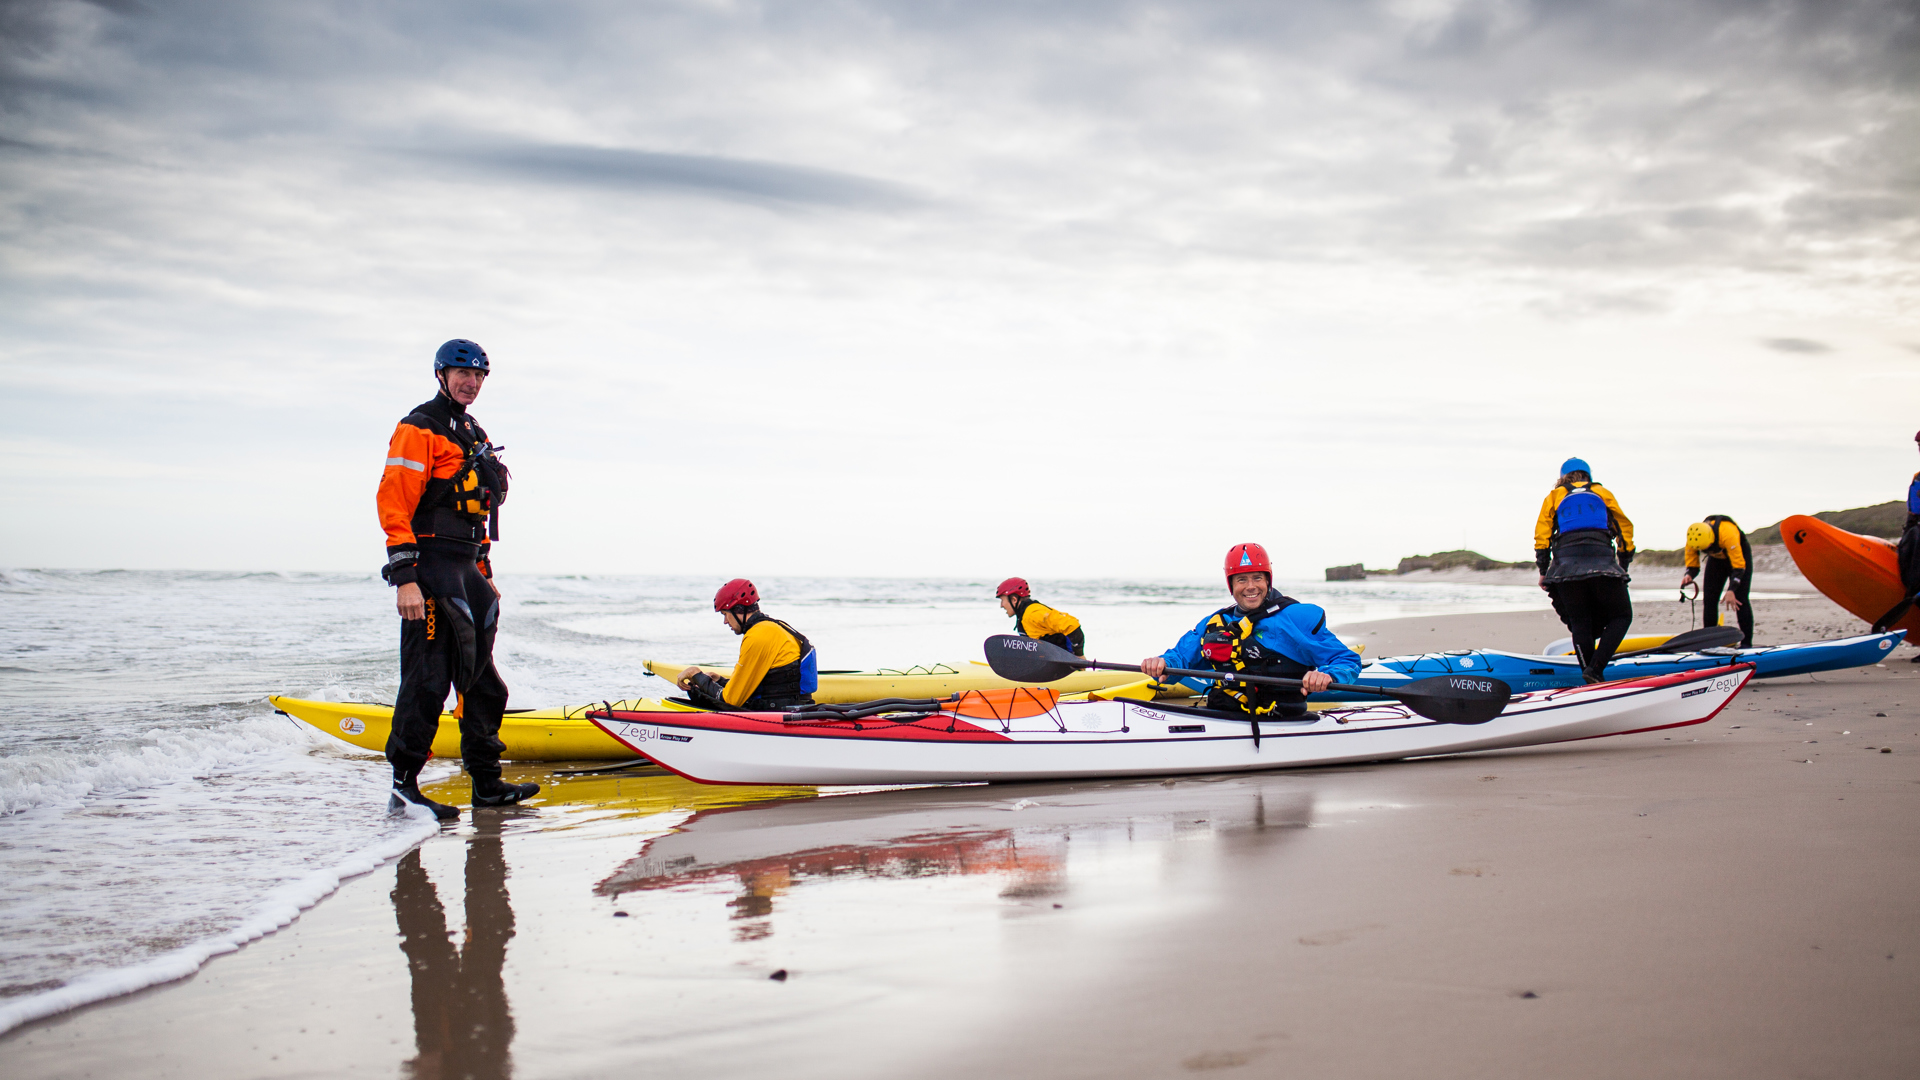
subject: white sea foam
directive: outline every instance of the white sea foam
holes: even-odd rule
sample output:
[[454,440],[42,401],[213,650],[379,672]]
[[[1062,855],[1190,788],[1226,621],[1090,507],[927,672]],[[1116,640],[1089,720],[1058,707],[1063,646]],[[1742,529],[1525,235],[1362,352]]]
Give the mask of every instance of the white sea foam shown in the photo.
[[279,759],[308,745],[308,737],[280,717],[262,717],[237,720],[196,730],[150,729],[124,745],[77,751],[61,743],[0,758],[0,814],[9,815],[36,808],[76,805],[90,796],[116,794],[202,776],[265,758]]
[[233,951],[294,921],[305,910],[337,890],[345,880],[371,871],[402,854],[439,830],[437,823],[402,818],[394,834],[329,866],[272,889],[246,919],[234,928],[137,963],[82,975],[62,986],[0,1005],[0,1033],[37,1019],[191,975],[214,956]]
[[[391,702],[397,674],[392,593],[366,574],[232,574],[3,570],[0,582],[9,618],[0,621],[0,831],[8,866],[0,881],[0,1028],[193,973],[207,960],[284,925],[355,873],[367,872],[430,833],[433,823],[386,816],[384,762],[270,712],[264,695]],[[625,697],[656,682],[641,671],[640,658],[730,659],[738,642],[711,612],[712,579],[507,576],[497,655],[518,707]],[[885,666],[976,657],[982,637],[1006,628],[987,581],[766,578],[758,583],[771,609],[813,636],[829,666]],[[1125,656],[1157,651],[1223,599],[1217,581],[1035,582],[1036,588],[1086,620],[1099,649]],[[1286,586],[1340,618],[1540,604],[1538,590],[1362,584]]]

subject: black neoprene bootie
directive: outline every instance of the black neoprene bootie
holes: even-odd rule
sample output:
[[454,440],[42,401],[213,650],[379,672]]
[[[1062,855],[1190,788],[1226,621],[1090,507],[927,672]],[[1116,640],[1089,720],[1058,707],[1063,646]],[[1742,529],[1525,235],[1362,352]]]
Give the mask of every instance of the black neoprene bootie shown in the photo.
[[459,816],[459,809],[451,805],[439,803],[425,796],[418,787],[419,768],[396,766],[394,772],[394,781],[389,800],[389,813],[393,815],[428,816],[443,822],[457,820]]
[[496,777],[476,777],[474,781],[472,805],[476,807],[501,807],[517,804],[538,794],[541,789],[538,783],[517,784],[505,782]]

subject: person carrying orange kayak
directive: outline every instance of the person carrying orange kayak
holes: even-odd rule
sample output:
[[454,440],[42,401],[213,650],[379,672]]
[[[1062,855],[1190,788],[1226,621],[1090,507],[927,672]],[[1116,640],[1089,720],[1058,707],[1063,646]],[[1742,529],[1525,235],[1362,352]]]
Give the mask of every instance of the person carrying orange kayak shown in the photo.
[[[1904,613],[1902,609],[1920,599],[1920,472],[1916,472],[1910,484],[1906,502],[1907,514],[1896,550],[1898,567],[1905,594],[1901,607],[1881,618],[1873,629],[1883,630],[1898,618],[1896,613]],[[1920,447],[1920,433],[1915,434],[1916,445]],[[1915,656],[1911,662],[1920,664],[1920,656]]]
[[1570,631],[1587,683],[1599,682],[1633,619],[1627,568],[1634,556],[1633,527],[1610,491],[1592,480],[1590,466],[1581,458],[1570,458],[1561,466],[1559,479],[1543,501],[1536,524],[1535,549],[1540,587],[1550,595],[1554,609]]
[[1071,652],[1076,656],[1085,656],[1085,636],[1079,620],[1071,615],[1035,601],[1027,580],[1017,577],[1009,577],[996,588],[996,596],[1004,613],[1013,618],[1017,632],[1028,638],[1044,641]]
[[769,711],[814,704],[813,693],[818,687],[816,652],[806,637],[786,623],[761,613],[759,593],[751,580],[733,579],[721,587],[714,598],[714,611],[722,613],[727,627],[742,638],[739,657],[730,676],[719,676],[692,666],[683,670],[675,681],[695,705],[721,711]]
[[1734,613],[1742,633],[1741,648],[1752,647],[1754,619],[1748,599],[1751,587],[1753,561],[1751,544],[1743,530],[1726,515],[1710,515],[1688,527],[1684,556],[1686,571],[1680,586],[1684,588],[1693,582],[1704,557],[1705,569],[1702,596],[1705,605],[1703,626],[1719,626],[1718,606],[1723,598],[1729,611]]

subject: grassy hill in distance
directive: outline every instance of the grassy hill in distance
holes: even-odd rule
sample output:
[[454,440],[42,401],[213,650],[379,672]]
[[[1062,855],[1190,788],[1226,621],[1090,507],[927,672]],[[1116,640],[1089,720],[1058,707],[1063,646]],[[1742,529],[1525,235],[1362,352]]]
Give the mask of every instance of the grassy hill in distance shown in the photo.
[[[1907,514],[1904,501],[1897,500],[1871,506],[1838,511],[1825,511],[1809,515],[1850,532],[1896,540],[1901,534]],[[1636,553],[1635,566],[1684,566],[1684,549],[1661,550],[1657,549],[1643,549]],[[1778,522],[1749,532],[1749,541],[1756,545],[1777,545],[1783,543]]]
[[[1898,540],[1904,526],[1907,513],[1903,499],[1871,506],[1837,511],[1824,511],[1809,515],[1849,532]],[[1749,532],[1749,540],[1755,544],[1778,544],[1783,543],[1778,522],[1772,525]]]
[[[1359,564],[1326,568],[1327,581],[1363,580],[1367,577],[1406,573],[1426,569],[1441,571],[1458,568],[1477,570],[1529,569],[1533,563],[1508,563],[1490,559],[1474,551],[1457,550],[1403,558],[1394,570],[1369,570]],[[1849,532],[1897,540],[1904,527],[1907,514],[1904,500],[1896,500],[1870,506],[1837,511],[1824,511],[1809,515]],[[1643,549],[1636,551],[1634,566],[1680,567],[1684,565],[1684,549]],[[1777,523],[1747,533],[1754,545],[1777,545],[1783,542]]]

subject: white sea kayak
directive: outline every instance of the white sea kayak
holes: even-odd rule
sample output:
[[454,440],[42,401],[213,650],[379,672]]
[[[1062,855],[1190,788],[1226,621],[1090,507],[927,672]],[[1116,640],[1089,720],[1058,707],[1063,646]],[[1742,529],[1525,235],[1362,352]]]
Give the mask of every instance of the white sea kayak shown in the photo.
[[588,712],[588,719],[630,750],[690,779],[708,783],[820,785],[917,784],[1213,773],[1388,760],[1535,745],[1699,724],[1726,706],[1754,674],[1751,666],[1742,666],[1530,693],[1514,697],[1501,714],[1481,725],[1456,725],[1425,720],[1397,702],[1331,709],[1294,720],[1249,721],[1221,713],[1127,700],[1065,702],[1051,689],[1023,689],[970,695],[939,712],[868,717],[858,720],[799,720],[776,713],[663,712],[615,709]]

